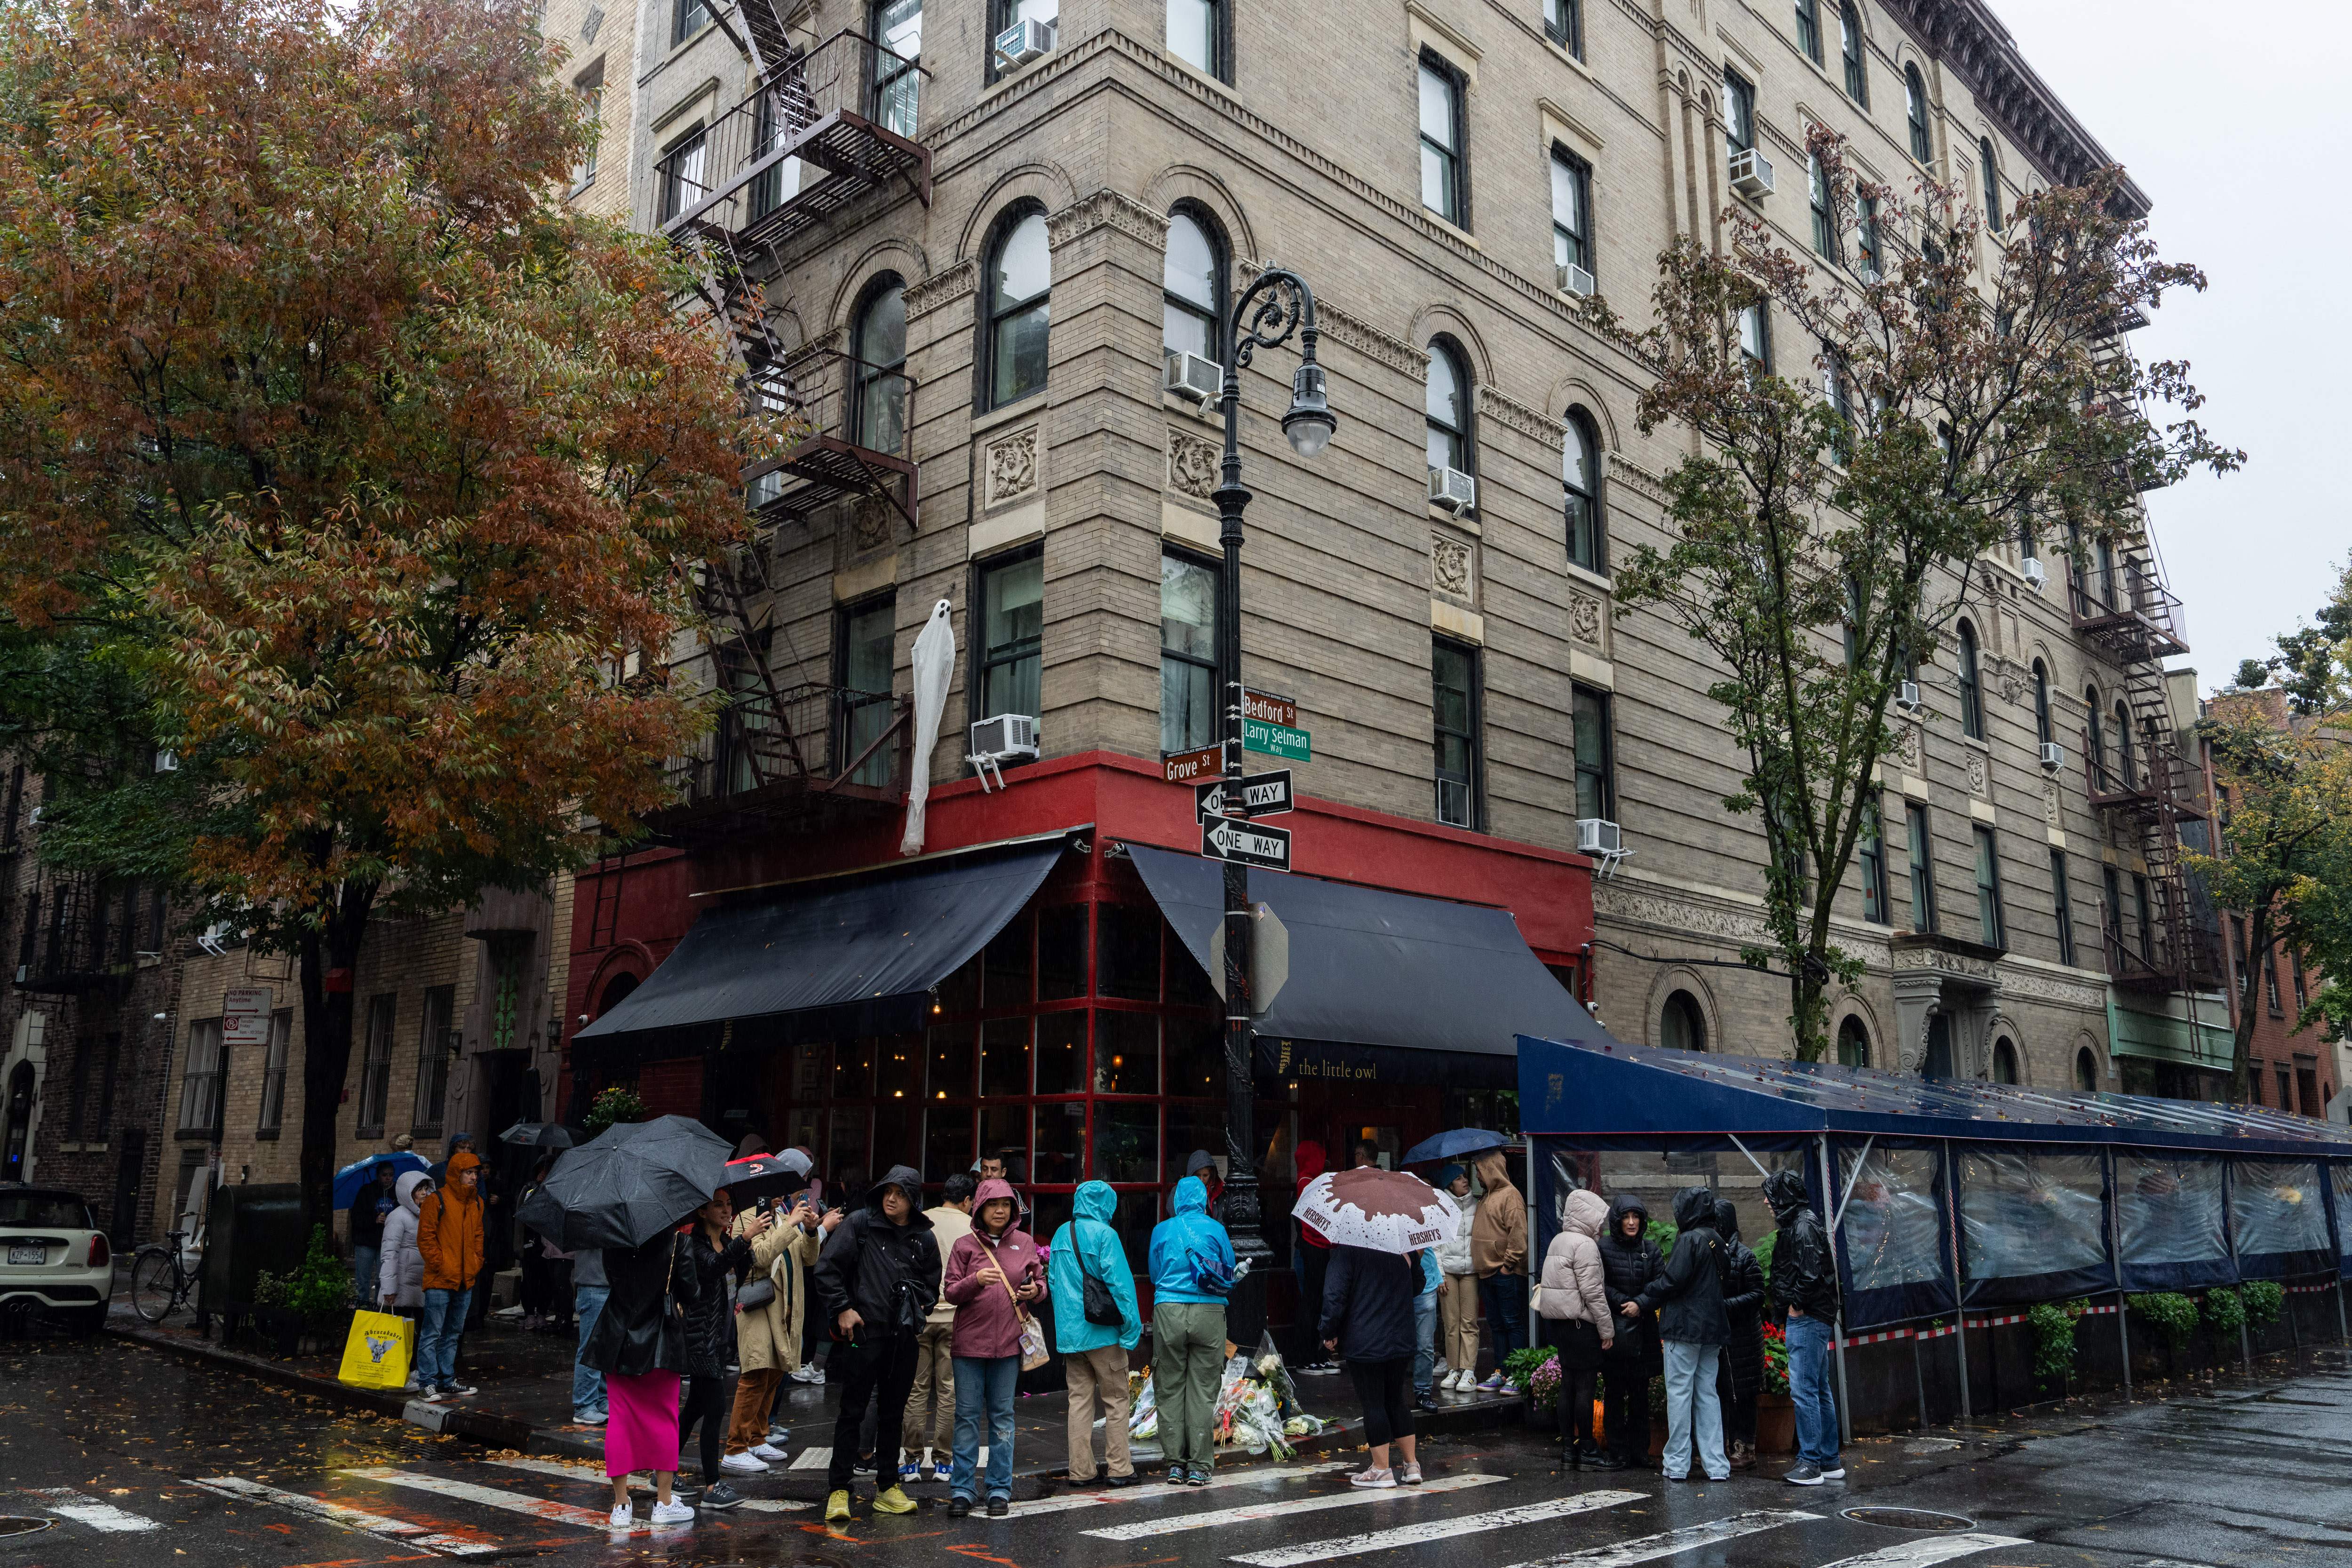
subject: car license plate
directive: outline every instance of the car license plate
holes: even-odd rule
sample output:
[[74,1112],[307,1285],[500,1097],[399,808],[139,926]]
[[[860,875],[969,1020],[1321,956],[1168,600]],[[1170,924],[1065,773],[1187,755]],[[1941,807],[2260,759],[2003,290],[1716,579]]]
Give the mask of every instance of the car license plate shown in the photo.
[[29,1265],[37,1266],[45,1263],[47,1247],[45,1243],[35,1242],[31,1243],[11,1243],[8,1251],[8,1261],[10,1265]]

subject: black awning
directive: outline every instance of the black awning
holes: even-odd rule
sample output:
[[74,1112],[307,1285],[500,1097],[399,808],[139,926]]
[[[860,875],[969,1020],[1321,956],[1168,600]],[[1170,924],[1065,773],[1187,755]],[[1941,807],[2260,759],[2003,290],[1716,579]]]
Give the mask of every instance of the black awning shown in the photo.
[[897,871],[808,884],[779,896],[718,909],[702,915],[646,981],[605,1016],[579,1031],[576,1040],[590,1044],[730,1020],[778,1019],[783,1038],[897,1032],[919,1026],[929,1009],[929,991],[974,955],[1021,910],[1065,850],[1057,838],[999,851],[974,852]]
[[[1528,948],[1509,911],[1288,874],[1258,872],[1251,878],[1252,900],[1269,906],[1288,931],[1289,974],[1256,1023],[1260,1068],[1293,1076],[1367,1082],[1444,1081],[1473,1088],[1516,1087],[1516,1035],[1533,1031],[1523,1020],[1543,1019],[1578,1040],[1606,1041],[1609,1037]],[[1131,845],[1129,853],[1170,923],[1204,970],[1223,909],[1222,868],[1202,858]]]

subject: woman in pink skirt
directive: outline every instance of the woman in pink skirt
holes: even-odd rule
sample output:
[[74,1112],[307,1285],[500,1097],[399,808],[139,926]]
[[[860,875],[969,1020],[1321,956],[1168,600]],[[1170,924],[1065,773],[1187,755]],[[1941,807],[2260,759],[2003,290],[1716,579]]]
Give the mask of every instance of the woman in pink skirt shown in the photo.
[[678,1406],[679,1373],[687,1362],[683,1325],[673,1302],[691,1300],[698,1292],[696,1273],[678,1255],[682,1236],[666,1231],[641,1247],[604,1252],[610,1294],[580,1361],[605,1374],[610,1417],[604,1434],[605,1468],[613,1487],[612,1528],[627,1529],[635,1518],[626,1479],[635,1470],[648,1470],[656,1477],[656,1500],[651,1518],[656,1525],[692,1521],[695,1510],[671,1497],[679,1446]]

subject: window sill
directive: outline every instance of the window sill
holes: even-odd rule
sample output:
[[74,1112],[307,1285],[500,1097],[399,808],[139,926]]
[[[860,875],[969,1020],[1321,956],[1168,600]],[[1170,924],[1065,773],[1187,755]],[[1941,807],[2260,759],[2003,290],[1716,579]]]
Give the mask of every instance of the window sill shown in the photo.
[[564,200],[569,201],[575,200],[592,189],[596,182],[596,175],[593,173],[572,185],[566,193]]
[[1049,64],[1057,61],[1065,47],[1057,29],[1055,46],[1036,58],[997,77],[988,83],[978,102],[982,105],[1017,85]]
[[175,1142],[213,1142],[221,1141],[212,1129],[184,1129],[177,1130],[174,1135]]
[[1456,514],[1433,501],[1425,503],[1430,521],[1441,522],[1475,537],[1483,537],[1483,528],[1475,510]]
[[975,437],[1037,415],[1044,407],[1045,388],[1041,387],[1013,403],[973,416],[971,425],[971,434]]
[[1421,210],[1422,216],[1443,232],[1475,250],[1482,248],[1474,235],[1447,219],[1435,211],[1424,205]]
[[1195,404],[1192,399],[1163,389],[1162,405],[1165,411],[1222,438],[1224,425],[1219,403],[1213,400],[1204,405]]
[[1991,749],[1989,741],[1961,732],[1957,737],[1967,746],[1990,758]]
[[1594,588],[1602,593],[1613,595],[1613,583],[1610,576],[1585,567],[1571,561],[1562,562],[1563,568],[1571,578]]
[[278,1128],[257,1129],[253,1135],[257,1142],[271,1142],[278,1141],[281,1135],[281,1129]]
[[1587,80],[1598,83],[1591,68],[1564,46],[1547,33],[1544,38],[1546,45],[1558,58],[1570,67]]

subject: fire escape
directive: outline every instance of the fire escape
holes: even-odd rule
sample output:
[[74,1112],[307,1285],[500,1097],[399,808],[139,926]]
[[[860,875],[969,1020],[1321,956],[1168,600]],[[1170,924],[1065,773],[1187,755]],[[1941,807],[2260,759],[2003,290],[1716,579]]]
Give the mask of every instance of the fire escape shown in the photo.
[[651,820],[656,839],[674,844],[713,844],[785,821],[808,831],[898,805],[905,794],[911,710],[890,696],[817,682],[780,683],[775,676],[770,563],[777,530],[843,501],[916,526],[918,470],[904,454],[913,385],[899,365],[875,365],[824,342],[789,353],[773,329],[785,249],[876,192],[905,191],[929,204],[929,150],[914,138],[921,65],[851,29],[812,43],[788,28],[781,0],[744,0],[714,18],[750,63],[745,99],[656,162],[658,228],[693,261],[697,301],[725,333],[742,367],[745,396],[786,436],[784,450],[747,467],[742,477],[757,524],[751,543],[701,568],[698,599],[708,621],[712,681],[728,698],[715,731],[696,751],[667,764],[679,803]]
[[2162,660],[2188,650],[2181,603],[2168,589],[2144,539],[2126,544],[2119,560],[2104,545],[2093,563],[2077,563],[2069,578],[2072,618],[2076,636],[2124,674],[2109,710],[2093,714],[2083,737],[2087,800],[2124,846],[2137,848],[2146,866],[2146,900],[2134,889],[2130,909],[2105,908],[2101,921],[2106,969],[2116,986],[2154,995],[2210,990],[2221,984],[2218,935],[2203,914],[2182,858],[2184,833],[2195,839],[2207,830],[2202,775],[2175,729]]

